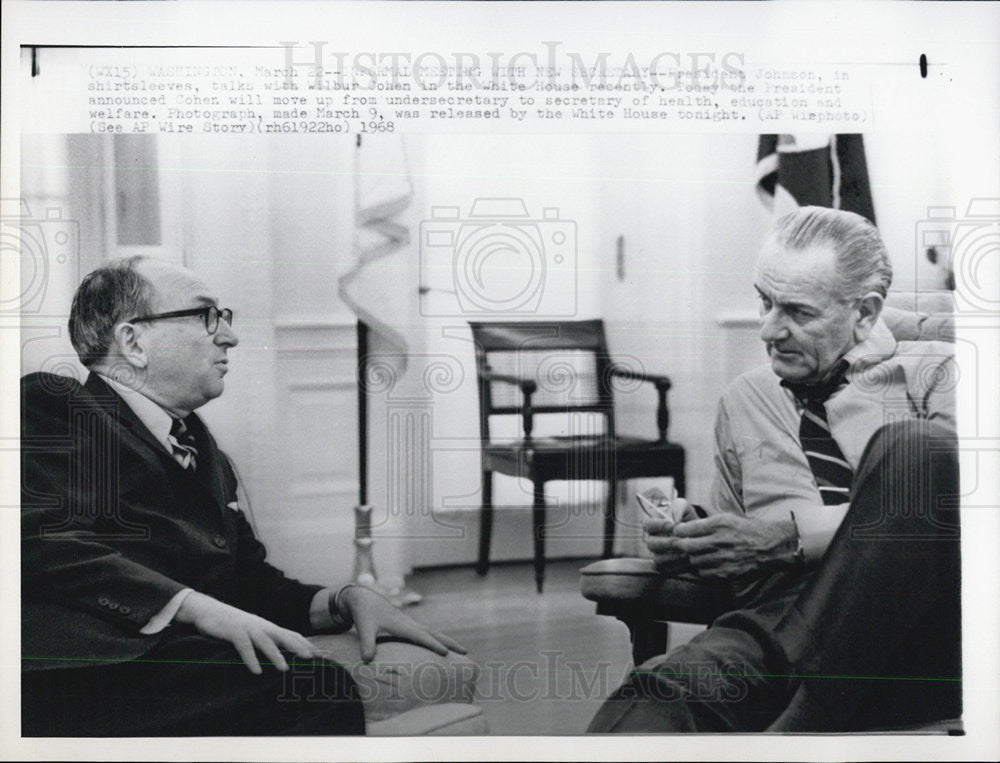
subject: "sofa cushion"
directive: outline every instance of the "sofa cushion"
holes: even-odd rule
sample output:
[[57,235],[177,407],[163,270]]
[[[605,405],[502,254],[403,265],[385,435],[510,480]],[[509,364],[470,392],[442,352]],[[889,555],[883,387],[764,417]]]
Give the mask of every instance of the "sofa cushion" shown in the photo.
[[357,635],[352,631],[347,633],[312,636],[309,640],[323,656],[346,667],[358,686],[363,702],[367,725],[386,720],[419,707],[457,703],[466,704],[473,702],[476,684],[480,673],[478,665],[466,656],[454,653],[441,656],[423,647],[404,641],[379,638],[375,659],[369,664],[362,663]]
[[881,316],[897,341],[923,341],[934,340],[955,342],[954,315],[955,302],[953,293],[945,290],[935,292],[890,292]]
[[378,737],[395,736],[422,736],[426,735],[445,736],[462,736],[485,735],[489,730],[481,707],[469,704],[448,703],[419,707],[384,720],[366,724],[366,735]]

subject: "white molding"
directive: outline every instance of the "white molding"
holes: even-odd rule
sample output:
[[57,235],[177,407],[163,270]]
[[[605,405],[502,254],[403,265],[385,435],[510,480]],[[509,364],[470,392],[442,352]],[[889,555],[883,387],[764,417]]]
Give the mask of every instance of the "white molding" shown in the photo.
[[348,317],[322,316],[287,316],[283,317],[279,316],[275,318],[274,324],[276,329],[283,330],[332,330],[355,329],[357,321]]
[[260,535],[264,537],[273,534],[310,538],[322,534],[346,537],[353,540],[355,533],[353,513],[353,504],[342,508],[336,507],[330,509],[329,513],[313,518],[308,519],[297,517],[290,519],[286,517],[262,518],[255,517],[254,522]]
[[757,328],[761,320],[755,312],[740,312],[723,313],[715,316],[715,322],[719,325],[725,328]]
[[328,390],[349,389],[353,391],[357,389],[357,380],[353,377],[330,378],[321,378],[307,379],[289,382],[284,385],[286,389],[292,392],[303,392]]
[[339,496],[347,494],[356,496],[358,492],[358,484],[356,479],[338,479],[322,478],[318,479],[300,476],[289,489],[289,497],[296,498]]

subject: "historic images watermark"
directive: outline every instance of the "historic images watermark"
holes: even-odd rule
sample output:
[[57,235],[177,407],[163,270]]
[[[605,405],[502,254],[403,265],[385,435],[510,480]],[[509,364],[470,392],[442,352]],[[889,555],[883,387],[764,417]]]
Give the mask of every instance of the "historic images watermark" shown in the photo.
[[[476,685],[475,702],[602,701],[616,688],[626,683],[633,670],[606,660],[588,664],[572,658],[560,650],[545,650],[532,659],[485,661],[481,663],[432,661],[422,662],[360,662],[346,665],[358,687],[361,698],[366,702],[389,706],[411,696],[426,704],[454,701],[469,701],[474,698],[458,696],[463,686]],[[747,665],[736,663],[720,665],[707,661],[672,662],[667,670],[640,667],[636,672],[649,693],[662,700],[687,696],[707,702],[739,702],[749,694],[749,682],[757,677]],[[290,669],[284,673],[280,701],[330,701],[334,689],[325,685],[325,673],[317,663],[290,662]]]
[[660,51],[647,55],[630,52],[624,54],[601,51],[589,54],[564,49],[563,41],[540,41],[540,49],[510,52],[440,51],[407,52],[367,51],[344,52],[329,49],[327,41],[280,41],[284,56],[282,66],[270,72],[271,76],[281,75],[289,86],[300,71],[311,77],[313,89],[356,89],[389,90],[416,88],[434,90],[448,86],[463,90],[495,89],[510,90],[576,90],[607,87],[613,89],[675,91],[695,85],[713,92],[719,88],[737,90],[746,79],[744,52]]

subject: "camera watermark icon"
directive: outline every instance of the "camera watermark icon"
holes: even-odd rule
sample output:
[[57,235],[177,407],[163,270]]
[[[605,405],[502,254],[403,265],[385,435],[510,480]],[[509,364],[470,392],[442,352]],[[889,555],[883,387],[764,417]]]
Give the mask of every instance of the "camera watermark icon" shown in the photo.
[[1000,198],[976,198],[969,201],[964,217],[959,217],[953,206],[928,206],[926,217],[916,223],[915,238],[918,269],[922,261],[927,260],[934,266],[936,275],[932,287],[955,291],[957,311],[967,313],[1000,314],[1000,285],[997,281],[997,265],[1000,260]]
[[80,238],[78,221],[64,218],[60,207],[48,207],[43,217],[34,217],[25,199],[2,199],[0,203],[0,260],[5,268],[16,262],[20,262],[20,288],[17,293],[0,298],[0,313],[14,314],[37,313],[42,312],[49,285],[56,281],[65,281],[74,285],[79,282],[79,256]]
[[421,273],[424,281],[421,315],[451,317],[498,315],[521,315],[537,317],[571,317],[577,313],[577,227],[575,221],[560,218],[559,208],[545,207],[540,217],[531,217],[522,198],[480,198],[475,200],[467,217],[463,217],[458,206],[434,206],[431,217],[420,224]]

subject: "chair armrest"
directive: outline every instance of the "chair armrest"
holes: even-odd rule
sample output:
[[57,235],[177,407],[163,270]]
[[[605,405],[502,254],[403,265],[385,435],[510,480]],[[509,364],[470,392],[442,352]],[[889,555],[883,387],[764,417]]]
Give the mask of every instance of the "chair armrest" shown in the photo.
[[661,444],[667,442],[667,432],[669,425],[669,411],[666,400],[667,391],[673,386],[668,376],[650,374],[643,371],[636,371],[616,365],[611,365],[610,372],[612,376],[652,383],[656,388],[658,400],[656,418],[657,416],[658,440]]
[[519,386],[524,394],[533,394],[537,389],[537,382],[533,379],[507,374],[499,373],[488,370],[482,373],[482,379],[489,381],[497,381],[514,385]]
[[670,389],[672,385],[670,378],[664,375],[651,374],[643,371],[638,371],[630,369],[617,365],[612,365],[609,372],[614,376],[635,380],[652,383],[658,388]]
[[588,565],[581,570],[581,591],[584,597],[596,602],[598,614],[633,617],[640,616],[646,619],[709,624],[719,615],[734,608],[732,589],[727,583],[705,581],[690,573],[669,576],[657,569],[653,560],[645,558],[621,558],[604,560]]
[[531,396],[537,389],[537,382],[533,379],[519,377],[512,375],[493,372],[487,368],[481,375],[482,381],[496,381],[521,387],[523,399],[522,406],[522,424],[526,439],[530,440],[533,428],[533,411],[531,403]]

